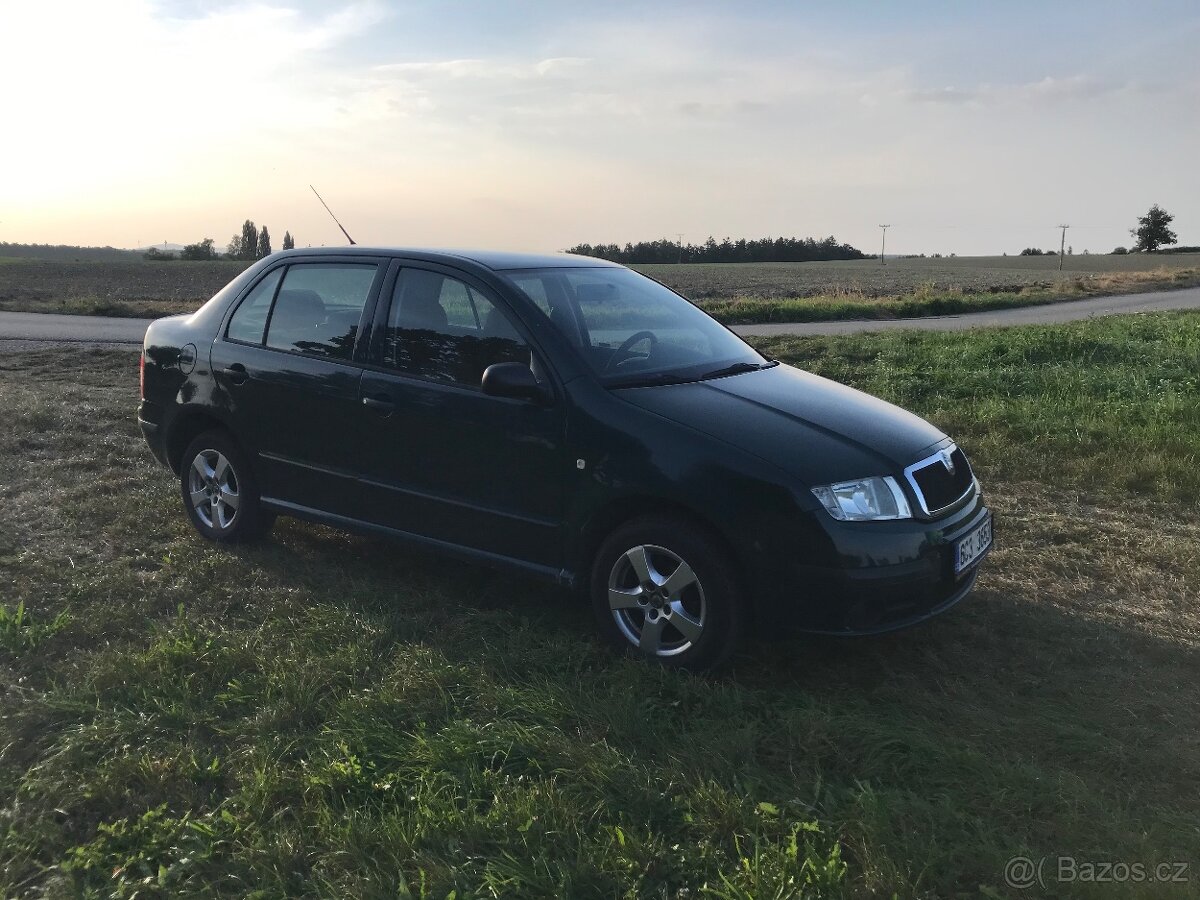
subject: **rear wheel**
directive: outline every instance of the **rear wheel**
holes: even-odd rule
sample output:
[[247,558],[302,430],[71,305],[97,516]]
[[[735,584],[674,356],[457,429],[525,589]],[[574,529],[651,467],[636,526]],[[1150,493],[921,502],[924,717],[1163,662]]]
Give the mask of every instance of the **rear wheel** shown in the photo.
[[595,558],[591,581],[592,604],[601,631],[612,643],[669,666],[700,670],[718,665],[731,655],[741,634],[742,616],[737,573],[720,543],[704,531],[681,519],[648,517],[621,526],[603,543]]
[[181,494],[188,517],[198,532],[209,540],[231,543],[258,539],[271,527],[275,516],[262,508],[255,478],[247,457],[238,444],[225,431],[213,430],[198,435],[186,449],[181,459],[180,474]]

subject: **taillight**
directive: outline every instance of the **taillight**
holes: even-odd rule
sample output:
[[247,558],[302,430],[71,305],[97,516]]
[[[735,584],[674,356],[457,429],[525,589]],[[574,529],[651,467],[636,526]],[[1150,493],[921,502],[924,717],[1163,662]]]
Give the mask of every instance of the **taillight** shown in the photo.
[[145,355],[144,351],[139,354],[139,393],[140,399],[145,400]]

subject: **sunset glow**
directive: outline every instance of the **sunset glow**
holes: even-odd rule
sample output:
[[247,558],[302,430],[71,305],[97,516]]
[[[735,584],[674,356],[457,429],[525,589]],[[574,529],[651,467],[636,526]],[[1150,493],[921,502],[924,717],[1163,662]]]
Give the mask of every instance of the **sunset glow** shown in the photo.
[[1152,202],[1171,208],[1182,243],[1200,243],[1200,116],[1200,64],[1195,53],[1200,13],[1194,3],[1005,5],[908,4],[903,14],[872,4],[605,4],[585,12],[574,4],[129,2],[28,4],[3,1],[0,46],[6,125],[0,147],[0,241],[127,246],[213,237],[220,247],[247,216],[305,244],[337,243],[341,235],[306,187],[314,182],[359,243],[489,246],[553,250],[578,242],[714,236],[827,235],[875,250],[880,222],[890,222],[889,252],[997,253],[1055,241],[1058,222],[1071,222],[1074,247],[1108,252]]

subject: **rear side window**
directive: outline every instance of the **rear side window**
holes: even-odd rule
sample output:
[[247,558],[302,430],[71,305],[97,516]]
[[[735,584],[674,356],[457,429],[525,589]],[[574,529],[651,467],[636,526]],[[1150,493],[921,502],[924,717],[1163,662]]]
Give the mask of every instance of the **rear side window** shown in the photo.
[[279,290],[269,321],[266,344],[270,348],[347,360],[351,358],[363,310],[377,272],[377,265],[337,264],[298,264],[289,267]]
[[259,282],[237,308],[231,318],[226,334],[229,339],[246,343],[261,344],[264,336],[269,311],[282,273],[282,269],[276,269]]
[[514,361],[529,365],[531,361],[530,349],[508,319],[507,314],[476,289],[457,279],[437,272],[406,268],[400,274],[393,295],[383,342],[384,363],[404,373],[434,381],[479,388],[484,370],[491,364]]

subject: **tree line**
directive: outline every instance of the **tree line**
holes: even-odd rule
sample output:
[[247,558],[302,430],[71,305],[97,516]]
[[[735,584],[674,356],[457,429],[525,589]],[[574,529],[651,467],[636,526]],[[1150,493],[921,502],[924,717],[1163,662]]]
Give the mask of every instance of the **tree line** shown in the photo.
[[114,248],[110,246],[100,247],[85,247],[70,245],[28,244],[0,242],[0,257],[62,261],[88,261],[129,262],[137,259],[136,251]]
[[[262,259],[273,252],[269,230],[265,224],[259,230],[251,219],[247,219],[243,224],[241,232],[233,235],[227,246],[226,254],[229,259],[248,260]],[[295,245],[294,239],[289,232],[285,231],[281,249],[286,250],[293,249]]]
[[664,239],[623,244],[594,244],[582,243],[568,249],[569,253],[594,257],[625,264],[661,263],[797,262],[865,259],[869,257],[861,251],[831,236],[819,241],[812,238],[772,238],[731,240],[728,236],[719,242],[712,235],[702,244],[682,243]]
[[[252,261],[264,258],[273,252],[272,241],[269,230],[265,224],[260,230],[251,219],[247,219],[243,224],[241,232],[233,235],[226,248],[224,258],[232,260]],[[212,238],[205,238],[195,243],[185,245],[178,256],[181,260],[210,261],[222,258]],[[145,259],[160,261],[176,259],[175,253],[161,251],[153,247],[144,254]],[[285,231],[280,249],[287,250],[295,248],[295,241],[290,232]]]

